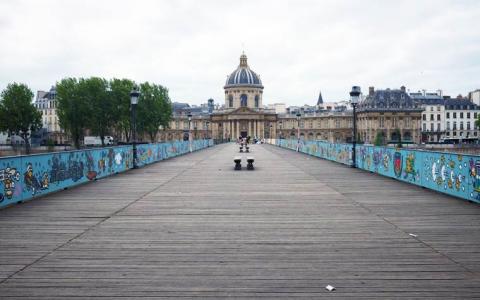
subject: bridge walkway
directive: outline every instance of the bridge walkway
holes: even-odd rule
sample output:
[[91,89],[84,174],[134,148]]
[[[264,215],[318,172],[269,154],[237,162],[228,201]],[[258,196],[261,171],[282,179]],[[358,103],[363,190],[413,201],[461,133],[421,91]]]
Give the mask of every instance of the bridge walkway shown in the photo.
[[[252,155],[256,159],[254,171],[233,171],[233,156],[238,155],[236,144],[224,144],[148,166],[57,193],[0,211],[0,299],[44,299],[87,298],[118,299],[183,298],[290,299],[294,298],[409,299],[421,298],[452,299],[480,298],[480,206],[384,177],[269,145],[252,145]],[[336,286],[336,291],[325,291],[325,285]]]

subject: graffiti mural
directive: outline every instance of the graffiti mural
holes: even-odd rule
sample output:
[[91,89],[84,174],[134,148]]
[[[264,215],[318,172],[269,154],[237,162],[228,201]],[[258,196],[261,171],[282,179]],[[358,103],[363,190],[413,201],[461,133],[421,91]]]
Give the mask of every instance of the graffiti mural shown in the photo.
[[[29,200],[44,194],[60,190],[83,183],[95,180],[131,169],[133,165],[133,151],[131,146],[112,147],[77,151],[72,151],[35,155],[0,158],[0,207],[14,203]],[[139,166],[144,165],[190,152],[188,142],[174,141],[175,142],[143,145],[138,145]],[[213,145],[213,140],[195,140],[192,144],[192,150],[199,150]]]
[[[449,153],[414,150],[358,145],[356,149],[356,164],[359,168],[441,192],[472,201],[480,203],[480,156],[468,155],[461,155],[453,153]],[[348,165],[352,163],[352,148],[350,144],[335,144],[317,141],[301,141],[300,152]],[[298,140],[276,140],[276,145],[285,148],[296,150]]]
[[0,203],[4,201],[6,199],[12,199],[15,193],[16,187],[17,186],[19,181],[20,181],[20,174],[15,167],[7,167],[3,169],[0,169],[0,181],[3,185],[3,191],[4,192],[0,191]]

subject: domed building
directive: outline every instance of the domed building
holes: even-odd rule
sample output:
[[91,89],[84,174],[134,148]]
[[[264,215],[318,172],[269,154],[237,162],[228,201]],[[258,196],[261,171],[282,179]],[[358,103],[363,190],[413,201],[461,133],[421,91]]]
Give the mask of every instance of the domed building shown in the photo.
[[225,103],[222,109],[214,111],[211,116],[213,137],[219,139],[235,139],[239,137],[275,138],[277,116],[274,112],[264,111],[262,98],[264,86],[258,74],[251,70],[247,62],[247,56],[243,53],[240,57],[240,65],[228,76],[224,86],[225,98]]

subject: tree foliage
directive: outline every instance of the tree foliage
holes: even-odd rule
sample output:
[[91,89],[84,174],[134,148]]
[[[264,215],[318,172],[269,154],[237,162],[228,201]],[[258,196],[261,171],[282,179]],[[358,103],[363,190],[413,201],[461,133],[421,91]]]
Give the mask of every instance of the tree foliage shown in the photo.
[[165,129],[168,125],[171,117],[172,109],[167,89],[160,85],[152,84],[146,82],[140,85],[140,91],[141,93],[138,104],[138,109],[137,128],[147,134],[150,138],[151,142],[154,142],[161,125]]
[[28,154],[30,151],[30,145],[29,138],[31,133],[41,128],[42,124],[41,117],[41,113],[35,107],[32,102],[34,94],[25,84],[12,83],[7,86],[5,90],[1,92],[0,111],[0,131],[6,131],[11,134],[20,135],[25,142],[25,149]]
[[113,102],[108,85],[108,81],[102,78],[94,77],[79,80],[79,89],[81,92],[82,96],[88,105],[89,110],[87,127],[88,127],[93,135],[100,136],[103,147],[104,145],[104,138],[110,132],[114,124],[115,115],[116,111]]
[[380,146],[384,145],[384,139],[385,137],[383,132],[382,131],[378,131],[380,132],[377,132],[374,142],[375,147],[376,146]]
[[115,78],[109,81],[110,91],[110,96],[112,99],[112,103],[111,107],[114,112],[113,114],[114,120],[114,126],[115,132],[117,132],[116,139],[117,141],[120,134],[123,133],[128,143],[130,140],[131,125],[130,106],[130,93],[133,88],[135,84],[132,80],[126,79],[117,79]]
[[78,80],[75,78],[66,78],[57,83],[57,113],[59,120],[60,126],[71,135],[75,148],[80,149],[80,142],[84,135],[85,130],[89,124],[89,115],[91,111],[89,105],[87,97],[88,97],[88,93],[81,88],[85,85],[79,84],[82,79]]
[[[60,127],[70,134],[75,147],[78,149],[86,132],[100,137],[104,146],[104,136],[110,135],[115,136],[118,141],[122,135],[129,141],[131,133],[131,116],[130,93],[135,84],[131,79],[116,79],[108,80],[96,77],[88,78],[65,78],[58,82],[56,87],[57,93],[57,114],[59,119]],[[140,85],[141,93],[138,104],[137,127],[140,134],[147,134],[152,142],[156,140],[156,135],[160,127],[167,128],[171,117],[172,109],[167,89],[163,86],[145,82]],[[28,98],[28,102],[36,113],[41,126],[41,113],[36,110],[31,103],[34,94],[25,86],[23,93],[24,98]],[[9,129],[9,121],[2,121],[1,125]],[[34,121],[29,128],[38,128]],[[17,105],[14,109],[24,108],[24,106]],[[11,115],[13,113],[2,113],[2,115]],[[21,89],[15,93],[22,93]]]

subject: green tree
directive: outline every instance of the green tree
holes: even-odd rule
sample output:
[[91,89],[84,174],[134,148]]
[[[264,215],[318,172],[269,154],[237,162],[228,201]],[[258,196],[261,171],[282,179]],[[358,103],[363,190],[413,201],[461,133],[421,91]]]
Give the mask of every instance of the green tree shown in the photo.
[[76,149],[80,149],[80,142],[89,123],[90,119],[89,115],[91,112],[87,98],[87,94],[80,86],[80,81],[75,78],[64,78],[57,85],[57,110],[60,126],[70,134]]
[[380,132],[377,132],[374,142],[375,147],[376,146],[380,146],[384,145],[384,133],[382,131],[378,131]]
[[1,93],[0,110],[0,131],[6,131],[11,134],[19,135],[25,141],[25,150],[27,154],[30,153],[30,145],[29,138],[31,133],[41,128],[42,124],[41,119],[41,112],[38,111],[33,104],[32,101],[34,95],[27,85],[23,84],[14,83],[8,85],[6,89]]
[[130,93],[136,83],[128,79],[115,79],[115,78],[109,81],[110,91],[110,95],[112,98],[112,109],[114,112],[114,121],[115,132],[119,133],[123,133],[126,139],[126,143],[130,141],[131,125],[131,116]]
[[140,85],[140,89],[141,93],[138,104],[138,110],[137,127],[140,132],[145,132],[150,138],[151,142],[155,142],[156,134],[158,133],[160,126],[167,127],[171,117],[172,109],[167,89],[160,85],[151,84],[147,82]]
[[398,129],[395,129],[394,131],[396,134],[398,138],[397,147],[397,148],[401,148],[403,147],[401,134],[400,129],[396,128]]
[[115,118],[115,107],[113,104],[113,98],[109,89],[108,83],[104,78],[93,77],[85,79],[79,79],[79,90],[81,95],[88,104],[90,111],[88,115],[88,127],[93,135],[99,136],[101,140],[102,146],[105,146],[104,140],[105,136],[109,133],[114,124]]

